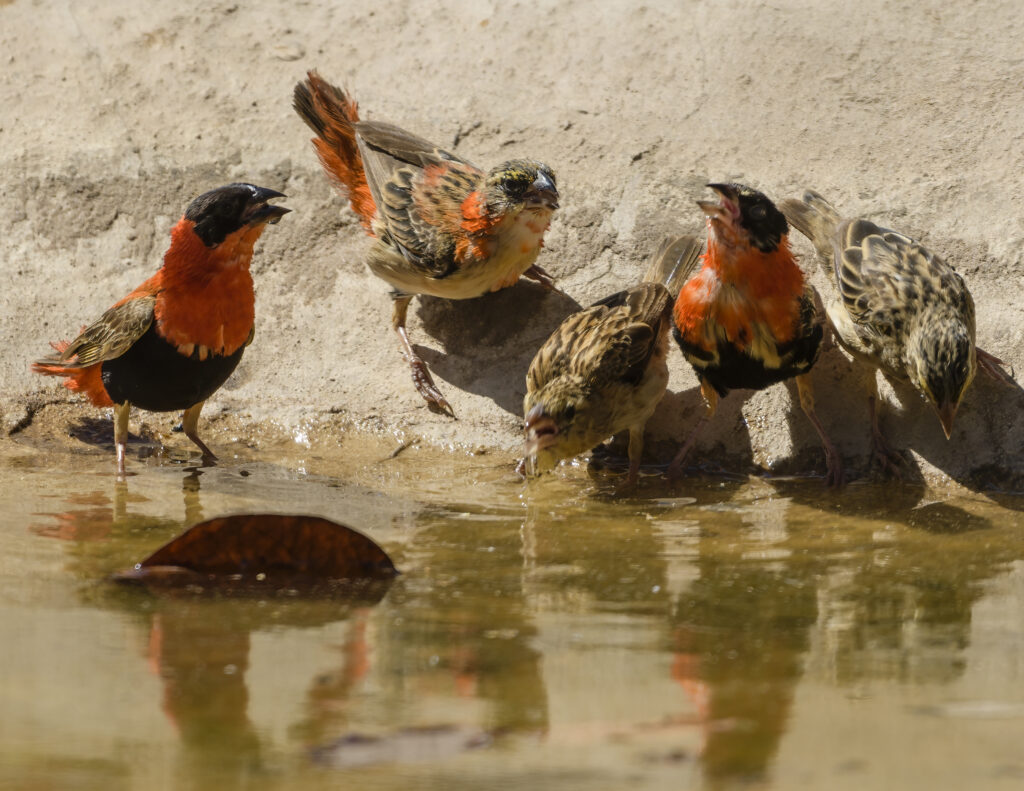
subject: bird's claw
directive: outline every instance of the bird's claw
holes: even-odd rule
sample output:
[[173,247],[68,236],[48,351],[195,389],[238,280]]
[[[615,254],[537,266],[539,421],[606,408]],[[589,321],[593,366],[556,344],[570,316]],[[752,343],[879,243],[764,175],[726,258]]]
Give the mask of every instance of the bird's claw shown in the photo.
[[880,437],[875,437],[872,443],[871,462],[880,466],[882,472],[899,480],[903,479],[908,471],[908,463],[905,457],[899,452],[893,449]]
[[845,478],[842,460],[837,451],[832,449],[826,451],[826,458],[827,470],[825,478],[826,487],[833,489],[839,489],[845,484]]
[[414,385],[422,398],[432,407],[455,419],[454,410],[436,386],[425,363],[418,356],[409,361]]
[[[994,380],[1011,386],[1020,387],[1014,377],[1014,373],[1012,367],[999,358],[977,347],[976,351],[978,366],[988,376]],[[1006,367],[1010,369],[1008,373]]]
[[675,458],[670,464],[665,475],[666,480],[671,483],[676,483],[682,478],[683,462],[685,459],[685,454],[684,456]]
[[553,277],[542,268],[533,264],[523,274],[523,276],[538,283],[547,290],[568,297],[569,295],[555,284]]

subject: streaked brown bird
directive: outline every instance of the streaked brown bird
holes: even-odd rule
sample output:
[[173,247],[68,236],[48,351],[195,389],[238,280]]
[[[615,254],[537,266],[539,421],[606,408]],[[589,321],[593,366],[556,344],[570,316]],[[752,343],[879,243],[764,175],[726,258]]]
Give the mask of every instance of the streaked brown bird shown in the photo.
[[512,159],[486,172],[454,154],[391,124],[360,120],[356,100],[312,71],[294,89],[294,109],[316,135],[312,143],[329,178],[348,200],[366,230],[375,240],[366,259],[370,270],[393,287],[392,323],[419,394],[430,404],[453,415],[453,410],[434,383],[425,363],[413,350],[406,331],[406,314],[413,295],[424,294],[450,299],[469,299],[510,286],[526,275],[553,290],[553,279],[535,263],[559,199],[554,174],[546,164],[530,159]]
[[254,245],[268,224],[275,223],[290,210],[267,202],[284,194],[247,183],[237,183],[211,190],[194,199],[171,231],[171,243],[159,270],[71,340],[52,344],[58,355],[37,361],[31,368],[35,373],[66,378],[63,385],[88,397],[94,406],[115,408],[114,434],[118,472],[124,475],[130,406],[157,412],[184,410],[183,426],[186,436],[202,451],[204,459],[216,458],[198,435],[198,419],[204,403],[232,374],[254,334],[254,285],[249,270]]
[[826,456],[828,485],[837,486],[843,482],[842,460],[815,413],[812,383],[808,373],[820,354],[824,320],[816,292],[805,279],[789,248],[787,220],[769,198],[759,191],[737,184],[708,184],[720,196],[718,201],[697,201],[707,218],[708,240],[702,268],[682,289],[674,307],[675,338],[697,375],[708,410],[691,433],[669,468],[669,478],[676,477],[703,424],[715,414],[718,398],[735,389],[759,390],[795,376],[801,407],[819,435]]
[[700,257],[701,244],[694,236],[667,240],[651,258],[643,283],[608,297],[568,317],[537,352],[528,371],[524,407],[526,435],[524,469],[532,476],[552,468],[560,461],[587,451],[620,431],[629,429],[629,487],[637,483],[646,423],[666,391],[668,381],[667,346],[674,297]]
[[[1000,382],[1017,384],[1001,367],[1004,362],[976,347],[975,306],[965,283],[947,262],[910,237],[859,218],[845,219],[819,194],[808,189],[802,199],[783,200],[781,208],[793,226],[812,241],[825,272],[836,287],[836,297],[828,301],[827,316],[839,342],[852,355],[899,381],[908,382],[934,407],[946,437],[950,437],[955,416],[978,367]],[[879,426],[876,382],[872,376],[869,399],[872,434],[872,454],[885,468],[898,473],[905,464],[903,457],[888,446]]]

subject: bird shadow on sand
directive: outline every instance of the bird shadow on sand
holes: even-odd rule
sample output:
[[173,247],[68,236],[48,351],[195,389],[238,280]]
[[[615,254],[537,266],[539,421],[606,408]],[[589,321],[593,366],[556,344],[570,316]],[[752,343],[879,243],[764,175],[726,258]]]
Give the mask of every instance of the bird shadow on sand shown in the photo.
[[538,284],[521,280],[516,286],[469,300],[449,300],[430,297],[418,297],[416,312],[425,332],[443,346],[443,352],[414,343],[414,349],[423,358],[435,376],[459,389],[489,398],[505,411],[521,417],[526,374],[535,353],[567,316],[581,309],[581,305],[565,293],[548,291]]
[[[894,447],[913,451],[933,466],[969,489],[995,498],[1000,493],[1006,494],[1006,506],[1024,511],[1024,473],[1021,450],[1024,445],[1024,391],[1018,386],[1007,386],[979,373],[969,388],[958,412],[951,438],[947,440],[932,407],[907,385],[895,382],[894,389],[901,402],[901,410],[891,403],[884,404],[881,419],[884,431]],[[1007,427],[1007,415],[1013,418]]]
[[[195,463],[197,467],[213,466],[213,460],[200,462],[195,456],[198,452],[191,447],[166,445],[150,429],[146,424],[142,423],[138,432],[129,431],[127,439],[127,451],[133,458],[145,459],[157,456],[179,463],[187,462]],[[68,428],[68,435],[74,439],[99,450],[109,452],[113,460],[115,454],[113,421],[107,418],[97,417],[80,417]]]
[[[83,443],[94,447],[107,449],[113,452],[114,448],[114,427],[112,419],[97,417],[80,417],[68,429],[69,436]],[[137,434],[129,432],[128,443],[137,443],[148,442],[145,438]]]

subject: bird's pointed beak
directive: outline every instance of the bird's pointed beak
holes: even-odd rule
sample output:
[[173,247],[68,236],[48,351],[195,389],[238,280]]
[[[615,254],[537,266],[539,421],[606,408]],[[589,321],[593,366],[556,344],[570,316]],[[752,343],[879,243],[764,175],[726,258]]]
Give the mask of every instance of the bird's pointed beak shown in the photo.
[[276,224],[281,218],[292,210],[282,206],[268,204],[266,201],[273,198],[286,197],[284,194],[267,188],[257,188],[243,214],[243,222],[249,226],[264,223]]
[[732,225],[739,219],[740,213],[738,196],[734,188],[727,184],[713,183],[706,185],[719,194],[719,202],[701,200],[696,203],[709,218],[722,221]]
[[527,472],[531,475],[537,474],[537,453],[555,444],[558,434],[558,427],[554,419],[544,412],[542,405],[537,405],[528,413],[525,423],[526,440],[524,449]]
[[958,408],[958,404],[949,402],[936,406],[936,410],[947,440],[951,437],[953,422]]
[[553,211],[559,208],[557,188],[552,180],[546,173],[540,172],[535,180],[532,184],[527,199],[528,206],[533,207],[542,207]]

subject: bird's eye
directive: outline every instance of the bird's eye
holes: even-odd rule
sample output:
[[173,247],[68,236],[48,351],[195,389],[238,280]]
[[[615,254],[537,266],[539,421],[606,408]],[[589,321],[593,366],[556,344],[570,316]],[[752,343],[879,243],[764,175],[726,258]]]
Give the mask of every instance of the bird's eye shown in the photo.
[[765,219],[767,213],[766,208],[762,205],[754,205],[750,210],[750,214],[751,218],[757,220],[761,220]]
[[575,417],[576,411],[575,406],[569,406],[564,410],[564,415],[566,420],[571,421]]

